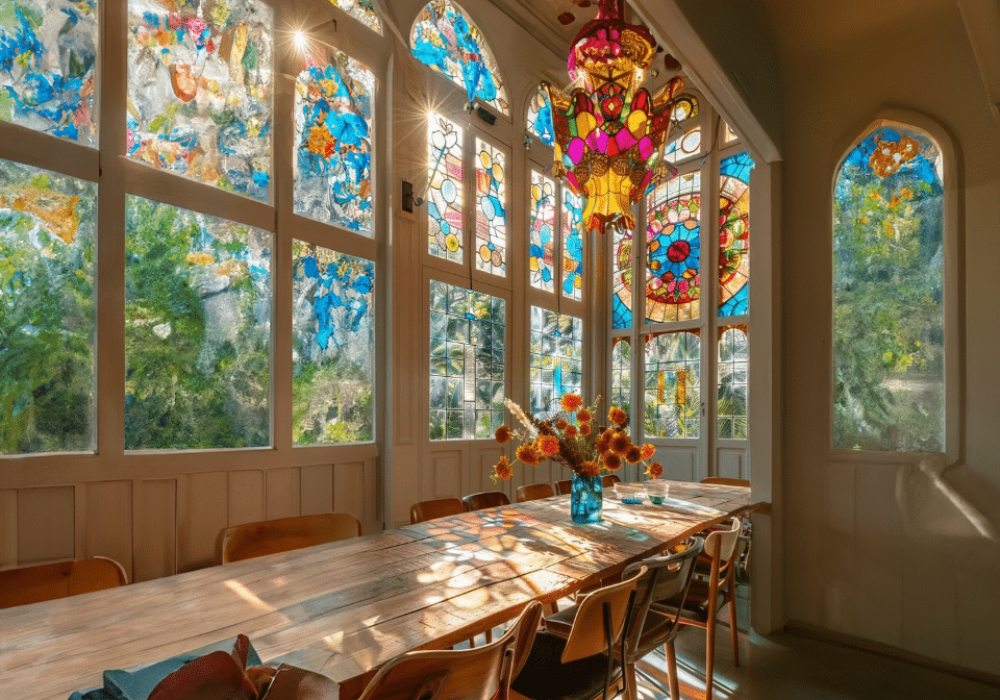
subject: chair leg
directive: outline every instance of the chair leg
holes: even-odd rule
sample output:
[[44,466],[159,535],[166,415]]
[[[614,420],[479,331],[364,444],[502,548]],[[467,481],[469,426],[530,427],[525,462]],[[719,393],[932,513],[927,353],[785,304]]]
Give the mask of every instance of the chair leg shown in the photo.
[[675,648],[673,639],[666,643],[665,647],[669,679],[669,686],[670,700],[680,700],[679,683],[677,672],[677,668]]
[[626,700],[638,700],[637,685],[637,676],[634,664],[630,662],[626,663],[625,672],[623,675],[623,681],[625,682]]
[[545,615],[550,615],[555,614],[558,610],[558,603],[555,601],[544,605],[544,611]]
[[736,615],[735,592],[733,591],[729,602],[730,624],[730,630],[733,652],[734,665],[739,668],[739,653],[738,632]]
[[716,621],[713,614],[709,619],[706,630],[706,700],[712,700],[714,661],[714,652]]

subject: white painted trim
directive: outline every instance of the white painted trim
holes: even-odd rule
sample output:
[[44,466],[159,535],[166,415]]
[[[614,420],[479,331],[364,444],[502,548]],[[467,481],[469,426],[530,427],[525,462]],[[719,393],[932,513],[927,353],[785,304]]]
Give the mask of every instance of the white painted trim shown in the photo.
[[1000,4],[995,0],[957,0],[958,8],[963,19],[972,49],[977,62],[991,112],[995,120],[1000,120]]

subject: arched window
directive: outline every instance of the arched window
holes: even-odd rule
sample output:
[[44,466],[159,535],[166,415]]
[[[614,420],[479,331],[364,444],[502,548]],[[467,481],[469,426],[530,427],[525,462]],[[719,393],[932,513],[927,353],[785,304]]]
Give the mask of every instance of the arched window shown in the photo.
[[880,121],[871,126],[840,163],[835,182],[833,209],[833,444],[834,448],[885,451],[940,452],[945,450],[945,395],[944,164],[940,146],[926,131],[904,124]]
[[382,34],[382,21],[374,5],[373,0],[328,0],[332,5],[344,11],[377,33]]
[[414,24],[410,39],[411,53],[420,61],[464,89],[470,102],[478,99],[504,114],[508,113],[508,100],[496,61],[490,48],[478,27],[470,21],[460,7],[449,0],[432,0],[422,10]]

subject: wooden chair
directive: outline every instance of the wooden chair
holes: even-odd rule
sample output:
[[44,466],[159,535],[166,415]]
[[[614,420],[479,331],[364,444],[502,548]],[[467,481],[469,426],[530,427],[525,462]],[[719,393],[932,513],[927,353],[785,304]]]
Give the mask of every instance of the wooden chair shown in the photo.
[[570,495],[572,491],[572,482],[571,478],[566,480],[560,480],[555,483],[555,490],[556,494],[561,495]]
[[129,582],[122,566],[114,560],[102,557],[92,559],[61,562],[0,571],[0,609],[63,598],[125,585]]
[[411,524],[415,524],[439,518],[455,515],[466,512],[465,504],[460,500],[456,498],[444,498],[419,502],[411,506],[410,516]]
[[467,495],[462,499],[468,511],[473,511],[488,508],[509,505],[510,501],[505,493],[498,491],[491,491],[489,492],[483,492]]
[[471,649],[435,651],[413,651],[396,657],[383,666],[365,688],[358,700],[507,700],[511,679],[524,663],[524,651],[531,648],[541,613],[541,603],[531,602],[503,636],[491,644]]
[[735,486],[750,487],[750,481],[742,479],[723,477],[707,477],[702,479],[700,483],[707,484],[726,485]]
[[552,486],[547,483],[542,483],[538,484],[531,484],[519,486],[516,493],[517,502],[520,503],[550,497],[555,495]]
[[609,474],[602,477],[602,486],[604,489],[608,489],[612,487],[617,483],[621,483],[621,478],[615,474]]
[[349,513],[326,513],[315,515],[300,516],[246,524],[225,529],[220,533],[221,553],[221,563],[226,564],[253,558],[361,536],[361,523]]

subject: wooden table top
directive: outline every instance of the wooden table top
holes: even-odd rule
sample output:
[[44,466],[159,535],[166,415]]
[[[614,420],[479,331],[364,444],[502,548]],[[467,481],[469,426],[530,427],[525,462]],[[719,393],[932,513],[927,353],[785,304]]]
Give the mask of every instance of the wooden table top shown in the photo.
[[266,663],[285,662],[324,674],[341,683],[343,696],[355,697],[374,669],[398,654],[418,648],[444,648],[516,616],[530,599],[551,602],[623,570],[627,566],[730,516],[753,510],[748,488],[671,481],[670,497],[665,505],[626,506],[606,498],[603,523],[583,526],[570,523],[568,495],[471,512],[369,536],[187,573],[95,593],[0,611],[0,695],[13,700],[65,700],[71,692],[102,685],[102,670],[149,664],[245,633]]

